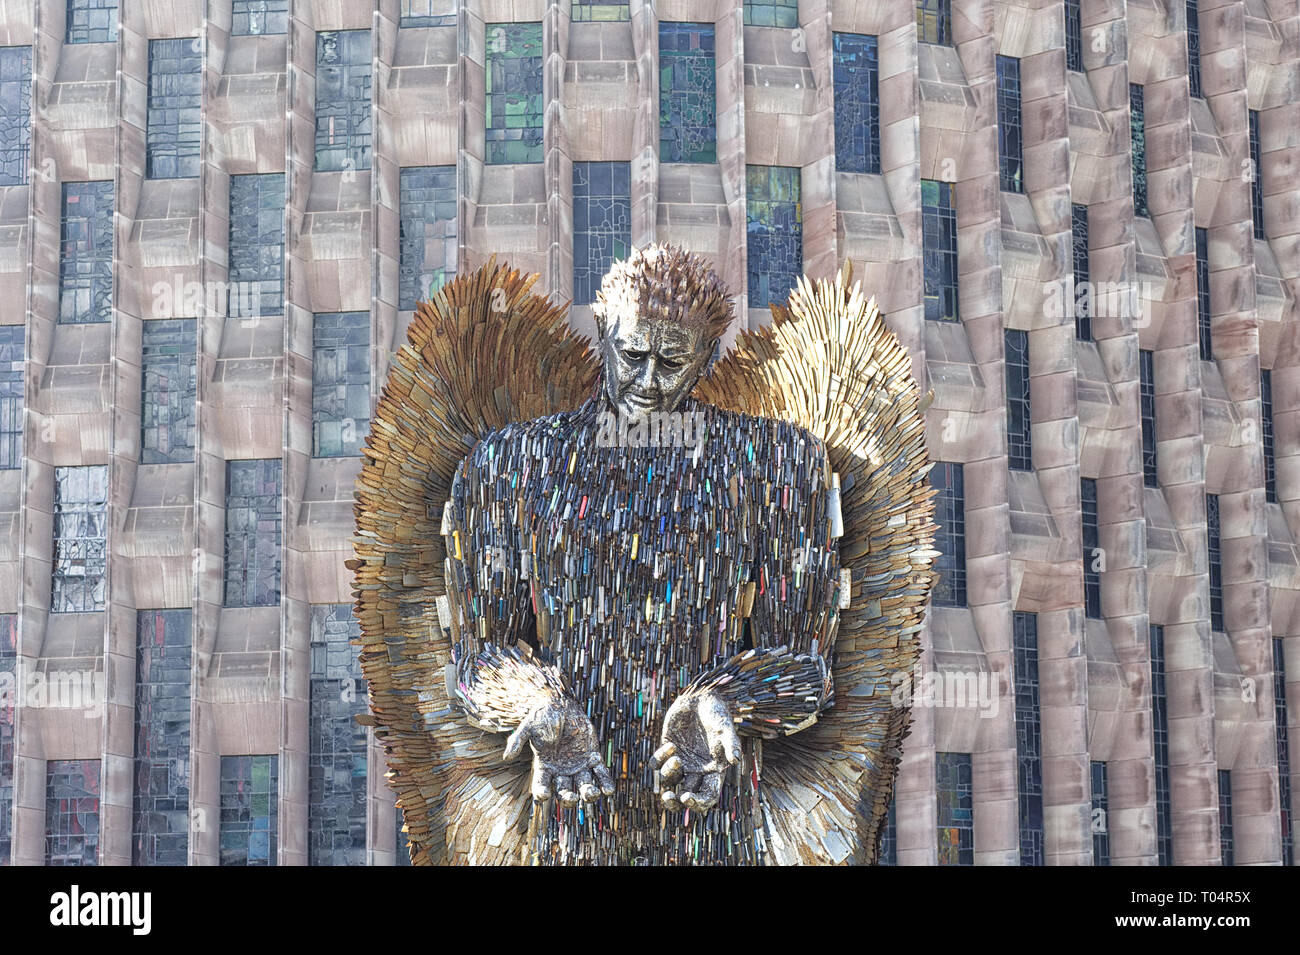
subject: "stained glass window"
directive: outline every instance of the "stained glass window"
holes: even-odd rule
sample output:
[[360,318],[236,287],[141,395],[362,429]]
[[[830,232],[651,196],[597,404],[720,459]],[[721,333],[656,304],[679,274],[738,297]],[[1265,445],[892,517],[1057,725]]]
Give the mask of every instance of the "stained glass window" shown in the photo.
[[778,27],[790,29],[798,27],[798,0],[766,0],[762,3],[757,0],[745,0],[743,7],[743,25]]
[[371,168],[371,41],[369,29],[345,31],[323,31],[317,33],[315,108],[316,136],[316,171],[367,170]]
[[1286,682],[1284,648],[1282,639],[1275,637],[1272,641],[1274,706],[1276,734],[1282,864],[1288,866],[1294,865],[1294,817],[1292,813],[1292,798],[1290,770],[1288,703],[1286,692]]
[[1042,741],[1039,700],[1037,614],[1016,612],[1013,616],[1014,658],[1014,691],[1019,800],[1019,861],[1022,866],[1045,864],[1043,800]]
[[285,176],[279,173],[230,176],[230,219],[228,253],[230,287],[227,306],[230,317],[250,318],[283,314]]
[[220,866],[273,866],[277,864],[278,806],[278,755],[253,755],[249,756],[222,756],[220,768]]
[[628,0],[620,2],[609,2],[609,0],[572,0],[571,7],[571,21],[576,22],[597,22],[626,21],[630,19],[630,13]]
[[194,461],[194,430],[196,410],[196,321],[191,319],[151,320],[143,322],[142,347],[142,430],[141,463],[162,464]]
[[366,864],[367,786],[367,737],[365,729],[354,721],[356,716],[368,711],[357,648],[350,645],[350,641],[361,637],[360,625],[348,604],[312,606],[311,611],[311,654],[309,792],[309,865],[362,865]]
[[101,766],[99,760],[48,760],[46,764],[45,835],[45,866],[96,866],[98,861]]
[[1218,770],[1218,800],[1221,865],[1230,866],[1234,864],[1234,848],[1232,806],[1231,770]]
[[1251,193],[1253,232],[1255,239],[1265,239],[1263,194],[1262,187],[1261,144],[1259,121],[1259,112],[1255,110],[1248,110],[1249,142],[1252,166],[1251,185]]
[[168,610],[143,610],[137,612],[137,649],[133,823],[133,865],[186,865],[189,827],[191,690],[191,609],[172,609]]
[[199,38],[150,39],[146,145],[146,177],[152,179],[191,178],[198,176],[200,163],[202,76],[202,45]]
[[0,470],[21,468],[24,406],[24,325],[5,325],[0,327]]
[[350,456],[359,454],[369,429],[370,409],[370,312],[316,313],[313,324],[313,456],[318,457]]
[[973,802],[972,759],[969,753],[936,752],[936,776],[938,828],[938,866],[973,865]]
[[1093,865],[1098,866],[1110,866],[1108,784],[1108,768],[1106,762],[1093,760],[1090,764],[1091,786],[1091,807],[1092,813],[1091,826],[1093,846]]
[[32,48],[28,46],[0,47],[0,186],[24,184],[29,182],[31,123]]
[[1201,76],[1199,23],[1198,4],[1197,0],[1186,0],[1186,31],[1188,62],[1188,71],[1190,95],[1199,98],[1203,97]]
[[956,463],[936,462],[929,475],[931,486],[938,489],[935,518],[938,528],[935,538],[935,548],[941,553],[935,565],[939,577],[932,590],[932,604],[936,606],[961,607],[966,606],[966,567],[964,491],[963,466]]
[[403,167],[400,174],[399,309],[414,310],[418,301],[430,299],[457,272],[457,201],[456,166]]
[[923,240],[924,303],[926,320],[959,321],[958,290],[957,229],[954,186],[950,183],[921,179]]
[[543,161],[544,131],[542,24],[510,22],[486,24],[486,162],[492,164],[538,163]]
[[1007,328],[1004,334],[1007,413],[1008,453],[1009,468],[1016,470],[1032,470],[1032,456],[1029,346],[1028,331]]
[[660,161],[665,162],[715,162],[717,133],[715,42],[714,25],[702,23],[661,22],[659,28],[660,108]]
[[746,167],[747,204],[747,259],[749,308],[762,308],[774,303],[784,304],[803,271],[801,173],[800,168],[750,165]]
[[411,27],[457,26],[457,0],[401,0],[399,27],[405,28]]
[[1150,625],[1149,629],[1151,673],[1152,729],[1155,781],[1158,865],[1170,866],[1172,859],[1169,744],[1163,626]]
[[1218,495],[1206,494],[1206,500],[1210,611],[1211,631],[1220,632],[1225,630],[1221,549],[1220,503]]
[[[12,846],[12,814],[14,795],[15,718],[16,692],[0,693],[0,867],[10,865]],[[0,618],[0,676],[16,682],[17,664],[17,614],[2,614]]]
[[1213,360],[1210,292],[1210,274],[1208,260],[1208,233],[1206,229],[1196,228],[1195,233],[1195,244],[1197,295],[1197,319],[1198,339],[1201,359],[1205,361]]
[[880,173],[879,76],[878,43],[876,36],[838,32],[833,34],[833,80],[834,84],[836,169],[841,172]]
[[574,304],[585,305],[593,303],[603,277],[615,261],[626,257],[631,249],[631,223],[630,164],[626,162],[574,162],[573,169]]
[[117,38],[118,0],[68,0],[67,6],[65,42],[69,44],[115,42]]
[[1020,61],[1016,58],[998,55],[996,59],[997,87],[997,104],[1000,188],[1004,191],[1024,193],[1023,170],[1023,132],[1021,114]]
[[896,811],[897,794],[895,793],[890,800],[881,836],[879,852],[877,858],[877,864],[883,866],[897,866],[897,834]]
[[1158,452],[1156,436],[1155,413],[1154,355],[1151,350],[1139,350],[1140,374],[1140,410],[1141,418],[1144,486],[1153,488],[1158,487]]
[[1149,218],[1150,214],[1148,204],[1145,129],[1144,90],[1140,85],[1130,84],[1130,121],[1132,180],[1134,203],[1134,215]]
[[289,0],[233,0],[233,13],[231,34],[235,36],[250,35],[280,35],[288,33],[288,8]]
[[[1273,409],[1271,378],[1271,369],[1261,369],[1261,434],[1266,496],[1268,502],[1277,502]],[[0,370],[4,365],[0,364]]]
[[280,599],[281,517],[281,461],[277,459],[227,461],[226,516],[224,551],[224,607],[270,606],[278,604]]
[[54,520],[51,612],[79,612],[102,611],[105,607],[108,470],[106,466],[55,467]]
[[1082,59],[1082,34],[1080,0],[1065,0],[1064,6],[1066,43],[1065,44],[1067,70],[1080,72],[1084,70]]
[[86,323],[109,322],[111,317],[113,278],[113,181],[96,182],[67,182],[62,185],[61,245],[59,258],[60,278],[59,323]]
[[916,0],[918,38],[918,42],[952,46],[953,43],[951,15],[951,0]]
[[1098,619],[1102,618],[1100,571],[1103,562],[1099,539],[1099,512],[1096,479],[1081,478],[1081,510],[1085,615],[1089,618]]
[[1076,339],[1082,341],[1092,341],[1091,319],[1093,308],[1090,274],[1089,232],[1088,205],[1074,203],[1072,207],[1071,225],[1072,231],[1072,257],[1075,285],[1075,313]]

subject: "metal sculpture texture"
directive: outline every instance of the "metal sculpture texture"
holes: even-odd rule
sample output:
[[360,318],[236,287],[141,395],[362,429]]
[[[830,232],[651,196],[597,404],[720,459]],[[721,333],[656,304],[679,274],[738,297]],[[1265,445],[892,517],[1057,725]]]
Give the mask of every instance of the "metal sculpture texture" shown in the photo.
[[835,281],[803,281],[760,333],[741,332],[731,353],[708,366],[733,315],[727,291],[701,258],[672,246],[654,245],[613,266],[595,303],[598,361],[565,324],[565,310],[528,291],[531,280],[493,262],[448,284],[419,309],[379,402],[358,483],[355,596],[363,633],[361,663],[371,686],[371,721],[385,746],[416,864],[835,864],[873,861],[909,714],[891,705],[890,675],[915,663],[934,554],[922,411],[908,356],[845,269]]

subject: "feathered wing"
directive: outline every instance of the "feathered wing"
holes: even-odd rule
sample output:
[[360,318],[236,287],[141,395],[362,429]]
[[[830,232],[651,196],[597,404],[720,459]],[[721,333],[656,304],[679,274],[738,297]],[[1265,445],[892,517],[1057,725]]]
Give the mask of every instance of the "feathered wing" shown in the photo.
[[841,566],[851,570],[852,604],[841,612],[835,648],[834,706],[817,724],[797,734],[762,744],[763,809],[777,863],[785,864],[874,863],[910,712],[892,705],[892,673],[910,673],[919,656],[923,618],[933,580],[933,493],[926,478],[929,469],[922,402],[906,351],[886,325],[873,300],[865,299],[847,264],[834,281],[801,278],[786,307],[773,306],[774,322],[759,331],[740,333],[733,349],[696,388],[695,397],[729,410],[785,420],[806,428],[826,444],[831,466],[841,477],[844,536],[839,540]]
[[[444,676],[451,654],[437,606],[446,604],[441,516],[457,466],[478,440],[496,427],[576,408],[592,391],[600,372],[584,341],[568,332],[566,310],[529,291],[534,278],[497,265],[494,258],[481,268],[452,281],[418,309],[405,344],[395,356],[371,426],[357,487],[354,592],[362,633],[361,666],[370,686],[370,721],[385,748],[416,864],[520,862],[529,823],[528,761],[502,762],[500,739],[469,726],[449,702]],[[763,744],[764,810],[778,863],[871,862],[889,797],[908,712],[891,706],[889,674],[910,669],[919,655],[921,620],[933,577],[932,519],[923,419],[906,352],[856,286],[850,290],[848,269],[833,282],[803,280],[768,328],[739,335],[735,347],[696,388],[695,396],[726,409],[788,420],[822,438],[843,484],[841,565],[852,569],[852,604],[840,617],[836,647],[835,706],[819,723],[794,736]]]
[[453,831],[457,817],[454,804],[465,798],[494,809],[492,826],[527,827],[528,763],[503,764],[500,739],[469,726],[449,702],[444,676],[451,650],[436,608],[446,595],[441,517],[456,467],[483,435],[506,424],[574,409],[591,394],[599,372],[584,340],[568,331],[567,310],[528,290],[536,278],[496,264],[495,256],[481,268],[453,280],[417,309],[405,343],[395,356],[371,425],[355,496],[354,593],[362,633],[360,662],[370,686],[370,723],[386,749],[393,788],[404,811],[415,864],[438,864],[463,858],[473,841],[476,862],[517,862],[518,838],[505,838],[503,832]]

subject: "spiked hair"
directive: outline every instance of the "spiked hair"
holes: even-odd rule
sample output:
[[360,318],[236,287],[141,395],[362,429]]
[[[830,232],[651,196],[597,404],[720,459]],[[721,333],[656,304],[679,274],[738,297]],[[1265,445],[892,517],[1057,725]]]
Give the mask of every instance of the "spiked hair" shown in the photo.
[[673,244],[655,243],[634,251],[626,258],[615,262],[603,279],[593,307],[593,313],[602,336],[610,323],[622,316],[632,316],[676,323],[686,328],[701,330],[705,341],[720,339],[731,323],[733,310],[726,287],[702,257]]

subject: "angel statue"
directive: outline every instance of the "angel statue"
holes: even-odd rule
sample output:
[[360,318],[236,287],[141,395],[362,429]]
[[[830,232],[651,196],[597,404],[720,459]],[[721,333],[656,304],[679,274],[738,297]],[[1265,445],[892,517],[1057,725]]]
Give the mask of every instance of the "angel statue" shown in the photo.
[[734,316],[729,292],[700,255],[655,243],[612,265],[594,304],[596,350],[568,330],[565,308],[529,291],[532,281],[494,261],[449,283],[419,308],[378,403],[358,480],[355,590],[371,711],[417,864],[677,865],[862,864],[875,859],[909,713],[892,705],[890,675],[916,663],[935,552],[921,401],[905,350],[844,267],[835,280],[801,281],[763,330],[741,332],[726,356],[712,360]]

